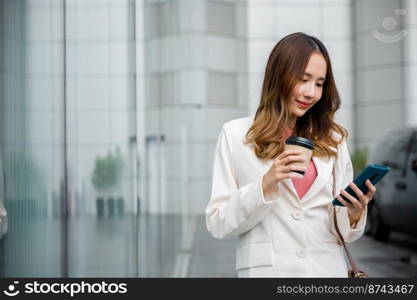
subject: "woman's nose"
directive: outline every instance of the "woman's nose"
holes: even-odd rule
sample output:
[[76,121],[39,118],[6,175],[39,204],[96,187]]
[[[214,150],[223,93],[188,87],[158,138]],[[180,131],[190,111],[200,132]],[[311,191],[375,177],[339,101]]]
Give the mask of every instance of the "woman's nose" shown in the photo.
[[311,84],[307,84],[304,88],[304,96],[309,97],[314,97],[315,93],[315,84],[313,83]]

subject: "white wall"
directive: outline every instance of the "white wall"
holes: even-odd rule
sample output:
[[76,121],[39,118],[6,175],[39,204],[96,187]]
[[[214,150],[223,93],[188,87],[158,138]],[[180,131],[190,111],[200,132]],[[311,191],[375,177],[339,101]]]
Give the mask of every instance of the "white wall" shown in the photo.
[[[182,213],[203,214],[210,192],[214,146],[222,124],[228,120],[247,115],[246,68],[245,6],[242,1],[177,0],[167,1],[145,1],[145,38],[144,42],[145,54],[145,75],[146,133],[149,137],[163,135],[165,139],[159,143],[160,150],[166,154],[153,160],[153,164],[166,165],[166,171],[163,176],[162,169],[152,177],[148,175],[145,185],[154,190],[148,190],[146,207],[153,213]],[[165,197],[156,191],[161,184],[167,187]],[[148,170],[158,170],[158,166],[147,166]]]

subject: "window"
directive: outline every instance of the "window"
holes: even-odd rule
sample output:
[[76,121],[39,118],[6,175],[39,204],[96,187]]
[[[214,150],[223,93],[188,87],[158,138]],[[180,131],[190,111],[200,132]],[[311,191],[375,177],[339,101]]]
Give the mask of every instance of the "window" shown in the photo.
[[384,159],[384,162],[392,168],[395,169],[402,170],[404,167],[406,157],[407,149],[409,145],[411,133],[409,132],[395,132],[392,136],[388,136],[383,143],[378,146],[381,147],[387,147],[387,151]]

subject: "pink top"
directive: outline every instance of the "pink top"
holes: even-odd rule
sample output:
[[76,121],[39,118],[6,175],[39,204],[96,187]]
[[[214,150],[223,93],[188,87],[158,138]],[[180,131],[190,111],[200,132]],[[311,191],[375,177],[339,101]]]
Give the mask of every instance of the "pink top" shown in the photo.
[[303,199],[302,198],[307,192],[315,180],[317,176],[317,171],[313,162],[313,160],[311,160],[306,172],[303,178],[297,179],[292,179],[292,181],[297,192],[299,199]]
[[[317,176],[317,171],[313,161],[312,159],[303,178],[299,179],[292,179],[293,184],[295,188],[299,198],[300,200],[305,195],[315,180]],[[287,138],[292,135],[292,130],[287,130],[287,132],[283,134],[285,140]]]

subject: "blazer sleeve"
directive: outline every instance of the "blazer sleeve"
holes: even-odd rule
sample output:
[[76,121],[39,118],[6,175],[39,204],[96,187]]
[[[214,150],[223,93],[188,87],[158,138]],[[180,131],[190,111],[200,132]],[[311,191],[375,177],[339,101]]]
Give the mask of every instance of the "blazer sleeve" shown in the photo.
[[207,228],[213,237],[220,239],[224,239],[241,234],[248,231],[260,222],[265,216],[276,202],[279,193],[275,195],[275,199],[265,199],[262,190],[262,182],[263,174],[254,182],[239,187],[236,178],[232,162],[231,142],[227,135],[227,131],[224,125],[218,138],[215,150],[211,196],[205,211],[206,223]]
[[[350,224],[347,207],[342,206],[336,206],[336,216],[339,228],[345,242],[349,243],[359,239],[363,235],[365,228],[367,212],[367,207],[366,207],[357,223],[352,226]],[[343,142],[339,147],[340,154],[335,162],[335,180],[334,187],[336,190],[333,192],[336,196],[340,194],[340,190],[346,188],[353,180],[353,168],[346,142]],[[330,203],[329,208],[331,224],[331,230],[334,235],[338,237],[334,224],[334,218],[333,216],[334,212],[333,205]]]

